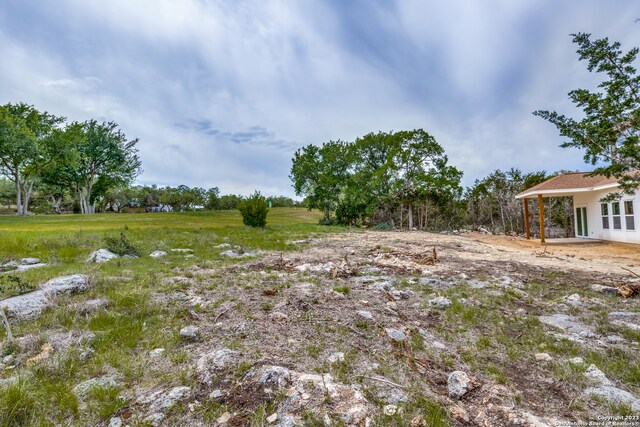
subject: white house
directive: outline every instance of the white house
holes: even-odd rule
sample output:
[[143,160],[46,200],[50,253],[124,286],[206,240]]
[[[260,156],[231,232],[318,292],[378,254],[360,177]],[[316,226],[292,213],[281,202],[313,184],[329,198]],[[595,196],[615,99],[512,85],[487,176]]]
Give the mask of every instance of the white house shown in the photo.
[[530,238],[528,207],[528,199],[538,198],[541,221],[541,242],[545,242],[544,231],[544,198],[569,196],[573,198],[575,231],[575,237],[640,244],[640,190],[633,195],[623,195],[618,201],[610,202],[601,202],[602,198],[613,192],[619,192],[619,185],[616,179],[599,175],[586,177],[584,172],[563,174],[550,179],[520,193],[515,197],[524,201],[527,238]]

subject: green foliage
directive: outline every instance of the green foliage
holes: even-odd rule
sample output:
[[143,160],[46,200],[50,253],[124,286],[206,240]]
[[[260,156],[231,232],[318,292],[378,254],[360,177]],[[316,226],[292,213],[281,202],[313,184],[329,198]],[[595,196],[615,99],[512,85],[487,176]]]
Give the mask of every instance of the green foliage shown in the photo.
[[141,250],[132,244],[127,238],[123,230],[118,237],[112,236],[106,236],[103,238],[106,249],[120,256],[128,255],[135,256],[141,256]]
[[591,34],[579,33],[573,35],[573,43],[578,44],[579,59],[587,61],[587,69],[591,72],[603,73],[608,78],[598,86],[601,91],[594,92],[584,89],[577,89],[569,92],[569,97],[574,104],[582,110],[583,117],[580,121],[555,112],[539,110],[533,113],[555,124],[561,136],[569,138],[561,147],[575,147],[585,150],[584,160],[594,165],[604,162],[605,166],[597,167],[593,173],[619,178],[623,191],[633,192],[640,183],[640,175],[629,173],[640,168],[640,79],[634,66],[639,49],[633,48],[625,53],[620,50],[620,43],[616,42],[610,43],[608,38],[591,40]]
[[448,160],[442,148],[431,135],[421,129],[411,131],[370,133],[350,143],[332,140],[321,147],[310,145],[297,150],[292,161],[291,178],[297,195],[304,195],[309,208],[318,208],[324,211],[323,223],[331,223],[331,213],[335,212],[337,223],[349,225],[371,225],[381,222],[387,222],[393,226],[396,219],[401,219],[400,228],[406,218],[408,228],[413,228],[415,218],[420,228],[427,228],[429,221],[435,227],[438,219],[447,218],[456,220],[460,217],[452,213],[452,209],[459,209],[457,203],[462,191],[460,184],[462,173],[454,167],[448,165]]
[[242,215],[243,223],[248,226],[255,227],[265,227],[267,222],[266,218],[269,210],[268,205],[264,197],[260,193],[256,191],[253,195],[239,205],[238,209]]

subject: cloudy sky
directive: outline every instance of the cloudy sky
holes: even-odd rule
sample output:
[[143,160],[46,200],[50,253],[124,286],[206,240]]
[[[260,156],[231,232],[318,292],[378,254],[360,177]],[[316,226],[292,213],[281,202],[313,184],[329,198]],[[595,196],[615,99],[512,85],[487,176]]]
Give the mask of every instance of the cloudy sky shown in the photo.
[[0,103],[23,101],[72,120],[115,120],[130,139],[137,136],[144,170],[139,183],[164,185],[217,186],[225,193],[293,194],[288,176],[292,154],[299,147],[335,139],[351,140],[368,132],[425,128],[444,147],[452,163],[464,171],[466,186],[497,168],[518,167],[525,171],[571,169],[588,170],[579,151],[559,148],[562,140],[553,126],[530,113],[539,108],[575,114],[566,92],[579,87],[594,88],[598,81],[578,60],[569,33],[587,32],[622,42],[624,50],[640,45],[640,8],[637,1],[473,0],[440,1],[412,0],[256,0],[4,0],[0,1]]

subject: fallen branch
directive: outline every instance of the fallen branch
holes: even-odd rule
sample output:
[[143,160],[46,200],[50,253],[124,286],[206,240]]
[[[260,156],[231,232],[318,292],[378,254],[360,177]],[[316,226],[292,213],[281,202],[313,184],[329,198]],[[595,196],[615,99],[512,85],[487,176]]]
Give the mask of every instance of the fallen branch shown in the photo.
[[407,389],[409,389],[409,387],[404,386],[382,378],[372,377],[364,375],[363,374],[362,378],[380,382],[388,384],[398,388]]
[[625,267],[621,267],[622,269],[627,271],[640,278],[640,275],[629,269]]
[[217,320],[227,312],[229,311],[229,308],[226,309],[222,311],[215,317],[213,321],[214,323],[218,321]]

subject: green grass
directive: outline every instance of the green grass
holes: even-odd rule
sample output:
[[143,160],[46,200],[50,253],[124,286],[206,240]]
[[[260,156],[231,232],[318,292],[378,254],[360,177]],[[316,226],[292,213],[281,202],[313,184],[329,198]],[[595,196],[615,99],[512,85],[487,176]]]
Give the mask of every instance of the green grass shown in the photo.
[[[189,310],[178,306],[154,303],[153,295],[181,292],[189,288],[186,283],[162,281],[168,277],[183,275],[194,281],[202,280],[185,269],[195,265],[209,268],[245,261],[220,257],[219,244],[226,243],[252,251],[270,250],[281,251],[296,249],[300,246],[289,242],[343,229],[318,225],[319,214],[302,209],[276,208],[270,210],[265,229],[245,227],[238,212],[232,211],[181,213],[70,215],[24,217],[0,216],[0,260],[18,260],[24,257],[39,257],[50,266],[23,272],[0,275],[0,299],[26,292],[47,280],[65,274],[84,273],[89,275],[92,286],[84,294],[67,297],[69,302],[44,312],[38,319],[14,324],[12,328],[16,337],[34,333],[45,343],[49,331],[82,331],[94,333],[96,338],[54,362],[21,369],[20,380],[0,392],[0,425],[102,425],[127,404],[120,396],[122,390],[115,388],[96,389],[82,403],[72,392],[73,387],[84,380],[117,371],[127,387],[155,382],[192,385],[193,379],[178,331],[189,322]],[[140,259],[117,259],[104,264],[85,263],[89,253],[105,246],[105,238],[119,238],[123,232],[128,242],[140,250]],[[171,370],[149,372],[147,351],[164,346]],[[110,301],[109,309],[83,315],[72,305],[90,298],[104,298]],[[221,301],[217,301],[206,310],[194,306],[194,311],[213,317]],[[148,254],[155,250],[167,250],[169,255],[160,259],[149,258]],[[189,248],[193,254],[169,252],[170,248]],[[235,374],[241,377],[250,366],[241,364]],[[80,357],[81,350],[92,348],[93,354],[87,358]],[[11,354],[16,349],[5,345],[1,353]],[[223,279],[211,273],[211,283],[220,283]],[[214,405],[207,412],[218,415],[220,408]],[[0,342],[7,337],[4,328],[0,328]]]

